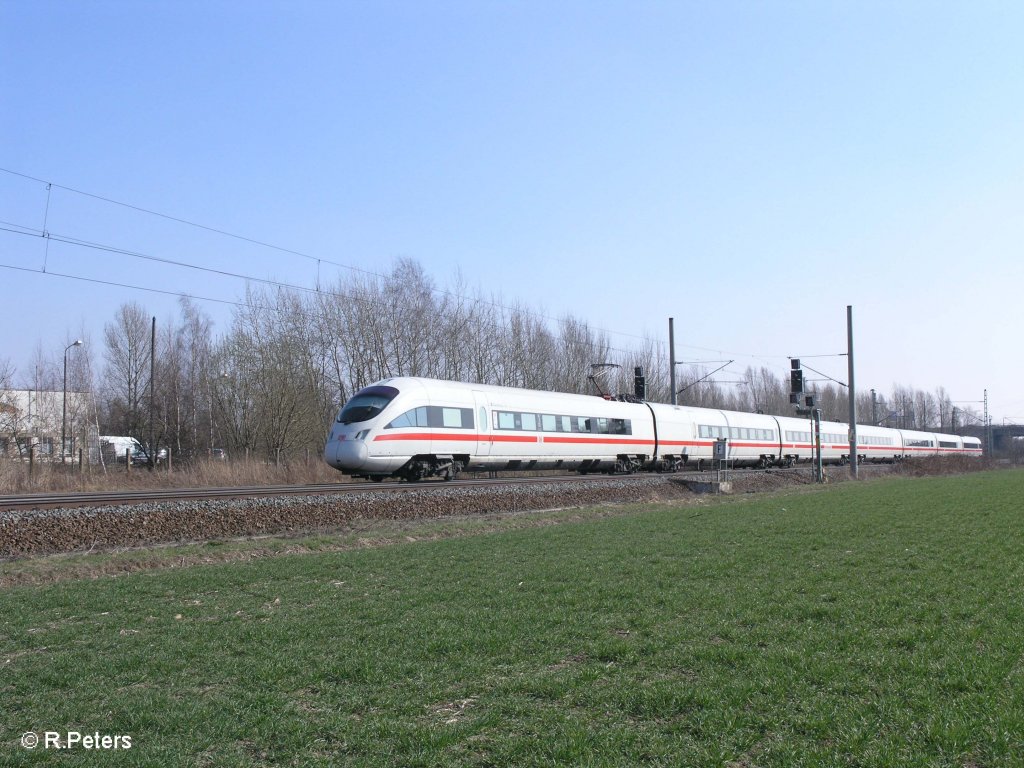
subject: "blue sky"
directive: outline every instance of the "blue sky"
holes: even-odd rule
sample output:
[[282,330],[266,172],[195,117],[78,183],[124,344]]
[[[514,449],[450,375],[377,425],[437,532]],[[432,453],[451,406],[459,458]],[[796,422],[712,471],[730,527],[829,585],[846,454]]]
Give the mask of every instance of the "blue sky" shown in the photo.
[[[626,348],[645,335],[667,339],[667,317],[675,317],[680,358],[726,357],[785,372],[787,356],[842,352],[846,343],[846,304],[854,305],[858,388],[888,393],[894,383],[930,390],[945,385],[954,400],[979,400],[987,387],[994,417],[1024,417],[1024,357],[1021,353],[1024,209],[1024,5],[1016,2],[70,2],[0,0],[0,168],[362,269],[387,272],[398,257],[413,257],[443,286],[459,271],[468,284],[554,316],[570,313],[614,332],[613,345]],[[0,268],[0,356],[24,370],[37,346],[57,353],[84,328],[97,346],[117,305],[135,299],[160,318],[175,314],[175,298],[57,278],[60,272],[226,299],[243,296],[242,283],[0,231],[0,264],[49,271],[45,275]],[[313,286],[316,261],[242,243],[16,176],[0,172],[0,221],[144,252]],[[824,358],[819,366],[845,381],[845,359]],[[227,305],[202,304],[224,330],[230,317]],[[320,263],[322,281],[344,270]]]

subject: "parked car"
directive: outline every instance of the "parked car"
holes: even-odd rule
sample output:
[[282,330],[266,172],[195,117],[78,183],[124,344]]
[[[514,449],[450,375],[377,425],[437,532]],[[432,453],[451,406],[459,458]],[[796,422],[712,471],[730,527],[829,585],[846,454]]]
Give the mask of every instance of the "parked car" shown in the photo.
[[[149,457],[146,451],[140,447],[132,453],[131,462],[133,466],[149,466]],[[156,455],[156,464],[159,465],[167,459],[167,449],[159,449]]]
[[211,459],[218,461],[227,461],[228,455],[225,449],[221,448],[213,448],[211,451]]

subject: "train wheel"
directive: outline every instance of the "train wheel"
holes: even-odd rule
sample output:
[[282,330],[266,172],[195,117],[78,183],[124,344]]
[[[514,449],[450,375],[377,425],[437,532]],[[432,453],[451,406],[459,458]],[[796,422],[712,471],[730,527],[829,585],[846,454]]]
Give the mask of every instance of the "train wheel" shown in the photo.
[[429,469],[424,461],[412,461],[406,465],[402,471],[402,477],[408,482],[417,482],[421,480],[429,474]]

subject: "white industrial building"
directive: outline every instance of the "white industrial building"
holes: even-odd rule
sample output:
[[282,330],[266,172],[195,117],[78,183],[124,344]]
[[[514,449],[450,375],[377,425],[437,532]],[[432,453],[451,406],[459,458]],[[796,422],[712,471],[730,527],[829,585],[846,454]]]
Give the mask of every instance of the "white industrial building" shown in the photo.
[[36,459],[60,461],[62,431],[66,434],[63,455],[77,461],[80,449],[86,462],[98,461],[98,442],[94,404],[91,393],[67,391],[66,395],[61,391],[29,390],[0,390],[0,458],[27,460],[34,447]]

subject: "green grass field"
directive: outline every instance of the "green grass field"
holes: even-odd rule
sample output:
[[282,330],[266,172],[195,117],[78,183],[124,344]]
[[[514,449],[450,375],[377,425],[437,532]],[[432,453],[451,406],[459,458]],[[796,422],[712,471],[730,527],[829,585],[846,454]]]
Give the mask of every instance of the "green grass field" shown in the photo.
[[[1008,471],[947,478],[881,480],[790,494],[641,509],[600,519],[355,551],[308,554],[8,589],[0,594],[0,765],[435,765],[898,766],[1024,766],[1024,472]],[[28,731],[131,736],[131,749],[111,751],[24,749],[19,740]]]

